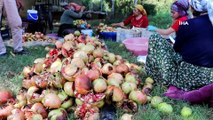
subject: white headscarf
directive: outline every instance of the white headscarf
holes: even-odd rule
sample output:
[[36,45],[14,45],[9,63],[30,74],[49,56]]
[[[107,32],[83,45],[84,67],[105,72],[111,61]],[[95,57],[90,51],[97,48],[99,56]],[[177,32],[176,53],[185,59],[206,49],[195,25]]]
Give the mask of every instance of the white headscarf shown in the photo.
[[201,12],[208,12],[209,18],[213,26],[213,0],[189,0],[189,3],[196,11]]

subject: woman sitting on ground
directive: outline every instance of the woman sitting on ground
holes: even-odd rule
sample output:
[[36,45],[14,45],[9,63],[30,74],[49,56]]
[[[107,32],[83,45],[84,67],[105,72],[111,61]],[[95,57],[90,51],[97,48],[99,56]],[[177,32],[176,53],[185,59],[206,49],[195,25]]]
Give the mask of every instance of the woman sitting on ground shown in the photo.
[[145,68],[148,75],[153,77],[157,83],[163,84],[169,87],[169,88],[165,95],[171,98],[184,100],[188,101],[192,103],[198,103],[207,102],[211,108],[213,105],[213,46],[212,48],[213,42],[213,4],[208,1],[210,0],[189,0],[189,5],[190,3],[192,9],[193,15],[200,15],[192,19],[187,20],[188,25],[180,25],[177,35],[176,40],[173,46],[158,34],[155,34],[150,37],[148,54]]
[[173,19],[172,26],[166,29],[161,29],[156,27],[152,25],[149,25],[147,29],[150,31],[155,31],[162,35],[168,35],[172,33],[177,32],[180,25],[182,23],[188,19],[188,14],[187,12],[189,8],[189,4],[187,0],[178,0],[174,2],[171,6],[171,16]]
[[74,32],[76,28],[77,27],[73,25],[73,22],[74,20],[82,18],[83,14],[83,12],[85,9],[85,7],[83,6],[81,6],[75,3],[70,3],[67,7],[66,5],[66,9],[63,13],[60,19],[60,24],[61,24],[58,31],[58,36],[62,37],[66,35],[65,30],[70,29],[75,29],[73,30]]
[[130,23],[131,27],[146,28],[148,25],[148,20],[146,11],[142,5],[136,5],[134,11],[133,9],[133,14],[126,19],[122,22],[117,23],[113,23],[112,26],[115,26],[113,27],[117,26],[125,28],[125,26],[129,25]]

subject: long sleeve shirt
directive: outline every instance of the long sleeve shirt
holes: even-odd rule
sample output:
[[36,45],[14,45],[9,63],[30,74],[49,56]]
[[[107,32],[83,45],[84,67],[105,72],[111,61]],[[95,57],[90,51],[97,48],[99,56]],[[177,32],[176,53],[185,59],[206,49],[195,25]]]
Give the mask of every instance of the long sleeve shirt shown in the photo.
[[180,25],[179,29],[177,32],[176,40],[174,46],[174,50],[180,54],[182,56],[183,60],[189,63],[200,66],[207,67],[213,67],[213,27],[209,19],[208,15],[203,15],[196,18],[187,20],[185,23],[185,24]]
[[79,13],[72,10],[65,10],[62,15],[60,19],[60,23],[63,24],[73,24],[73,21],[76,19],[80,19],[82,17],[83,13],[84,12],[79,12]]

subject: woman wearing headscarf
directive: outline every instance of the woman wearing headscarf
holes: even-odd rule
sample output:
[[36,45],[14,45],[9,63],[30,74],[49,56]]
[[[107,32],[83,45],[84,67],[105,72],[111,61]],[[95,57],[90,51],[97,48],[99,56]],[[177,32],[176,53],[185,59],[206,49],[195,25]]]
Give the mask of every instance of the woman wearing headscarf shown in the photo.
[[61,24],[58,31],[58,36],[62,37],[66,35],[67,34],[69,33],[64,32],[68,29],[74,29],[75,31],[76,27],[73,23],[74,20],[82,18],[83,14],[84,9],[85,11],[85,6],[81,6],[75,3],[72,3],[68,4],[65,8],[65,10],[62,15],[60,19],[60,24]]
[[180,24],[187,20],[188,18],[188,14],[187,12],[189,8],[189,4],[187,0],[178,0],[174,2],[171,6],[171,16],[173,20],[171,27],[170,27],[166,29],[161,29],[156,27],[152,25],[149,25],[147,29],[150,31],[155,31],[162,35],[168,35],[174,32],[177,32]]
[[147,14],[146,11],[143,6],[138,4],[139,5],[136,5],[133,11],[133,14],[126,19],[122,22],[117,23],[113,23],[112,26],[115,26],[124,27],[130,24],[131,27],[145,28],[147,27],[149,23],[148,22]]
[[189,24],[185,25],[180,25],[177,35],[176,40],[173,46],[170,44],[158,34],[155,34],[150,37],[148,54],[145,68],[148,75],[153,77],[157,83],[160,83],[169,86],[169,88],[165,94],[167,96],[171,98],[185,100],[194,103],[198,103],[207,102],[213,108],[213,46],[212,48],[213,42],[213,0],[189,0],[189,4],[191,5],[192,11],[193,14],[200,15],[186,21]]

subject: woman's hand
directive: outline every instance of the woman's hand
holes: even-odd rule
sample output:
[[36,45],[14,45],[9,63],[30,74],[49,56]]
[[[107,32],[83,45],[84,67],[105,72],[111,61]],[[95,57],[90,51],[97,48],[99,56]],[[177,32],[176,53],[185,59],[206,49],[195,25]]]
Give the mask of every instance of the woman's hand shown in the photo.
[[110,24],[114,27],[118,26],[121,27],[125,27],[123,22],[119,22],[121,23],[116,23]]
[[156,31],[157,29],[158,28],[152,25],[150,25],[146,28],[150,31]]

